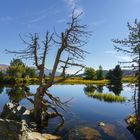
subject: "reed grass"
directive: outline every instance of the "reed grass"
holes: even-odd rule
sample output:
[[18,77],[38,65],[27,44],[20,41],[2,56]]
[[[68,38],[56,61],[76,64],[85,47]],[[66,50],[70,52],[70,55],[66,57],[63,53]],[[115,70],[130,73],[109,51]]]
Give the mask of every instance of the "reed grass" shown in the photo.
[[111,102],[125,102],[125,98],[121,96],[115,95],[114,95],[111,93],[99,93],[87,92],[86,95],[93,98],[98,99],[102,101]]

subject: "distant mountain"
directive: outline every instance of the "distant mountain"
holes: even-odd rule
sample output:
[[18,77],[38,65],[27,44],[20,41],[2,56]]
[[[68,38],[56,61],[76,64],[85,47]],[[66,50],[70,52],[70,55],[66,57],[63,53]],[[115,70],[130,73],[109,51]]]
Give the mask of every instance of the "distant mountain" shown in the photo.
[[0,64],[0,71],[6,71],[9,66],[10,65]]
[[[124,69],[121,71],[123,72],[123,76],[134,76],[135,74],[136,73],[132,70],[130,70],[126,69],[128,70]],[[108,70],[103,70],[104,76],[108,73]]]
[[[45,68],[44,73],[47,77],[52,71],[52,70]],[[56,72],[56,75],[54,76],[60,76],[61,73],[60,72]],[[39,73],[38,69],[37,71],[37,75]]]
[[[123,76],[134,76],[135,74],[136,73],[132,70],[122,70],[123,74]],[[109,70],[103,70],[103,73],[104,77],[105,77]],[[84,73],[80,74],[76,76],[83,77],[84,77]]]
[[[108,70],[103,70],[103,72],[104,78],[108,72]],[[79,77],[84,77],[84,73],[82,73],[80,74],[76,75]]]
[[[45,75],[49,75],[52,71],[52,70],[45,68],[45,72],[44,70]],[[56,70],[56,75],[54,76],[60,76],[61,73],[57,71]]]
[[132,70],[123,70],[123,76],[134,76],[135,74],[136,73]]

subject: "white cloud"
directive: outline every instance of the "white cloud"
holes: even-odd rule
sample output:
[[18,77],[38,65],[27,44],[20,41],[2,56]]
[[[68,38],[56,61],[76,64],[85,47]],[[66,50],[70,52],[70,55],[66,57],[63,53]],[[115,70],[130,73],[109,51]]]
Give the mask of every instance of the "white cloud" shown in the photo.
[[119,55],[116,51],[112,50],[108,50],[104,52],[104,53],[112,55],[120,61],[127,61],[125,62],[129,61],[133,60],[128,56],[124,55],[126,56],[122,55]]
[[75,9],[74,13],[75,12],[74,14],[76,15],[80,15],[79,14],[84,12],[82,6],[80,6],[79,1],[80,0],[64,0],[66,3],[69,9],[71,10]]
[[73,9],[77,6],[76,5],[77,0],[64,0],[72,10]]
[[83,13],[83,9],[80,7],[78,8],[76,8],[74,12],[75,16],[79,15],[79,14]]
[[112,54],[112,55],[116,54],[116,51],[110,50],[103,52],[107,54]]
[[121,61],[131,61],[132,59],[128,56],[114,56]]

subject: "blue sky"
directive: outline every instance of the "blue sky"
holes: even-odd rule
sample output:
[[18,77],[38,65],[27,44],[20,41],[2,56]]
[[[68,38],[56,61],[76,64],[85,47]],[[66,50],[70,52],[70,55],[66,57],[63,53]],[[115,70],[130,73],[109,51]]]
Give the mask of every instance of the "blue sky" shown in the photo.
[[[84,12],[81,18],[83,23],[89,25],[88,30],[92,31],[93,35],[89,39],[88,44],[83,48],[91,53],[87,55],[84,63],[88,66],[95,67],[93,68],[97,69],[99,65],[102,65],[104,69],[108,69],[112,68],[116,65],[118,61],[128,60],[129,57],[119,53],[119,54],[114,51],[113,44],[111,39],[116,38],[122,38],[127,37],[128,31],[126,26],[128,21],[132,23],[136,18],[140,20],[140,0],[0,0],[0,61],[1,64],[9,64],[11,60],[14,56],[9,54],[5,54],[4,49],[15,50],[21,50],[25,46],[19,38],[19,34],[22,36],[26,35],[29,33],[39,33],[41,41],[44,38],[46,30],[52,32],[55,28],[57,32],[63,31],[66,26],[66,22],[70,20],[70,14],[74,6],[77,10],[77,12]],[[55,52],[57,48],[55,47],[50,50],[49,56],[54,57]],[[47,61],[49,67],[51,67],[52,60]],[[31,65],[31,61],[25,61],[27,65]]]

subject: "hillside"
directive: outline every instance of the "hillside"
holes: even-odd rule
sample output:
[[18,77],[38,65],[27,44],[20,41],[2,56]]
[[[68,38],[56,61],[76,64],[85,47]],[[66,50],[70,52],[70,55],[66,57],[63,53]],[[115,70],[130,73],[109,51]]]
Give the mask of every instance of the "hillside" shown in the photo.
[[0,64],[0,71],[6,71],[9,66],[4,64]]

